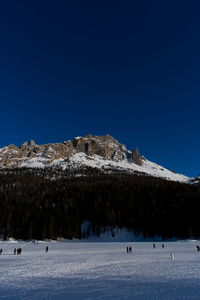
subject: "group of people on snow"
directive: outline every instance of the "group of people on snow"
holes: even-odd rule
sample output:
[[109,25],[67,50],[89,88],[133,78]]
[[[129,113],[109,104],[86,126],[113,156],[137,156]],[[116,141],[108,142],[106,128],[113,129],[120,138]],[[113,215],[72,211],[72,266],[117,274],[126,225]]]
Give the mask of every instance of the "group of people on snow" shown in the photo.
[[127,253],[132,253],[132,247],[131,246],[127,246],[126,249]]
[[[126,252],[128,253],[132,253],[132,247],[130,246],[126,246]],[[175,258],[173,253],[171,253],[170,256],[170,257],[173,261]],[[200,246],[197,246],[197,251],[200,251]],[[155,250],[156,246],[155,243],[153,243],[153,247]],[[162,248],[166,247],[164,245],[164,244],[162,244]]]
[[16,252],[19,256],[21,254],[22,250],[22,248],[17,248],[19,249],[15,248],[14,251],[14,255],[16,255]]
[[[22,252],[22,248],[14,248],[14,255],[18,254],[19,256]],[[48,246],[46,246],[45,251],[47,253],[49,249]],[[1,248],[0,251],[0,255],[1,255],[3,251]]]

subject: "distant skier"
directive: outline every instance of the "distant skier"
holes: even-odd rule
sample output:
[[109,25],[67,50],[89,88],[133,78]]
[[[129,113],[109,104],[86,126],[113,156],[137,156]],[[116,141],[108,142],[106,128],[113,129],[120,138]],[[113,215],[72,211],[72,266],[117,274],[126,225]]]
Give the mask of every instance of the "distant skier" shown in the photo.
[[162,248],[164,248],[164,244],[162,244]]
[[126,250],[128,254],[129,252],[129,247],[127,245]]
[[48,245],[46,248],[46,254],[48,251]]
[[132,247],[130,245],[129,250],[129,252],[132,253]]
[[200,246],[197,245],[196,247],[198,252],[199,250],[200,252]]
[[0,249],[0,256],[2,253],[2,249]]
[[153,247],[155,250],[156,246],[155,243],[153,243]]
[[14,255],[16,255],[16,251],[17,251],[15,247],[14,249]]
[[173,253],[171,253],[171,256],[170,256],[173,261],[175,258]]

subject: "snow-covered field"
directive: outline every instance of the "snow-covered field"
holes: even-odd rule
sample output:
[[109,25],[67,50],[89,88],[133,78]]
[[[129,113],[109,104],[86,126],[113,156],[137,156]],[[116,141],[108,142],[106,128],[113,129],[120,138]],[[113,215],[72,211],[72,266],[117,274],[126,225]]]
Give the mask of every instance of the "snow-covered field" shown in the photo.
[[[197,241],[185,241],[183,242],[166,242],[164,250],[161,245],[158,241],[154,250],[151,242],[119,243],[71,242],[49,242],[51,243],[40,242],[38,246],[30,242],[20,242],[16,243],[6,242],[0,242],[0,246],[3,250],[0,260],[0,299],[109,299],[168,300],[200,299],[200,252],[196,251]],[[22,255],[13,255],[13,251],[15,247],[17,248],[22,247]],[[133,253],[126,253],[125,248],[127,244],[133,246]],[[174,260],[170,259],[171,252],[176,256]],[[45,249],[48,244],[49,252],[45,254]]]

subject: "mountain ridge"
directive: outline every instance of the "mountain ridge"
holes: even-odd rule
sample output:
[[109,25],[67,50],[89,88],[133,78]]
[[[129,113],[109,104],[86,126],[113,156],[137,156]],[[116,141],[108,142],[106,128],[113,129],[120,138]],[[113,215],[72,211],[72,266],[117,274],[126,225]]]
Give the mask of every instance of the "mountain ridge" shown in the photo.
[[128,150],[125,145],[120,143],[114,138],[108,134],[103,136],[98,136],[90,134],[84,137],[76,137],[72,140],[68,140],[61,143],[50,143],[42,145],[38,145],[32,140],[24,143],[18,147],[12,144],[4,147],[0,149],[0,169],[8,169],[25,167],[30,168],[47,168],[45,167],[68,169],[74,169],[87,167],[97,168],[106,171],[118,170],[130,173],[143,173],[151,176],[160,177],[170,180],[185,182],[189,181],[192,179],[184,175],[177,174],[155,163],[148,161],[144,156],[140,155],[139,151],[136,147],[134,151]]

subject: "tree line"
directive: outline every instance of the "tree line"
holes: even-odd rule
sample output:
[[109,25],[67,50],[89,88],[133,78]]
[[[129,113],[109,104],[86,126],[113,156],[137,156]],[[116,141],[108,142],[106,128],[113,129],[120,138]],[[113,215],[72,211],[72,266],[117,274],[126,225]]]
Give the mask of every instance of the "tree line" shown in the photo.
[[[93,171],[79,175],[73,174],[53,178],[40,175],[37,170],[29,172],[17,171],[0,173],[0,233],[2,238],[6,240],[10,237],[27,240],[36,239],[56,239],[60,237],[70,239],[74,237],[80,239],[93,234],[98,235],[108,227],[112,230],[116,227],[125,227],[134,231],[136,235],[141,234],[152,237],[158,235],[165,239],[173,237],[182,238],[200,237],[200,221],[199,217],[200,201],[200,187],[193,185],[174,182],[148,176],[141,176],[118,173],[110,175]],[[83,231],[81,226],[86,219],[90,226]]]

